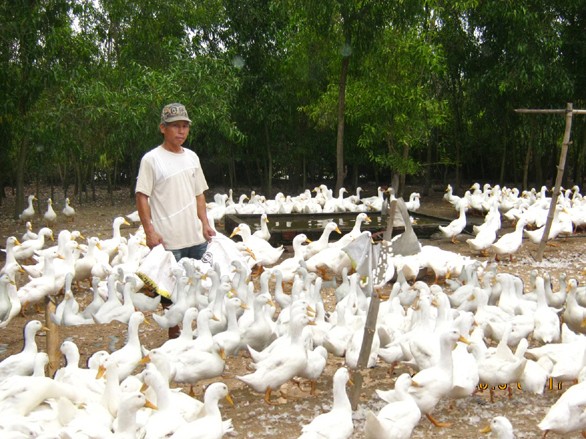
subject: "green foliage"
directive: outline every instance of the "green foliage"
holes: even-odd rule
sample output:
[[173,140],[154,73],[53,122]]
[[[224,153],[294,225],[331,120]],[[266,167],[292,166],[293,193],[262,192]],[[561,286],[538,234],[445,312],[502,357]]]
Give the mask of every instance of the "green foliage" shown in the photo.
[[[548,178],[563,127],[563,118],[520,116],[512,110],[521,107],[563,107],[569,99],[580,109],[586,103],[584,34],[585,0],[575,2],[532,0],[495,2],[461,1],[301,0],[221,0],[154,2],[147,0],[42,0],[34,2],[9,1],[0,4],[0,107],[2,185],[37,179],[65,181],[74,169],[78,187],[89,183],[98,166],[104,173],[134,175],[141,155],[160,141],[158,124],[161,107],[172,100],[185,103],[193,121],[189,142],[209,165],[209,174],[234,184],[270,185],[273,175],[288,176],[292,185],[335,175],[340,73],[342,59],[350,59],[345,96],[344,161],[368,177],[395,172],[408,176],[422,173],[429,159],[434,166],[472,178],[519,180],[525,159],[530,156],[529,177],[535,180]],[[584,149],[584,135],[573,136],[576,156]],[[586,125],[579,116],[574,125],[578,134]],[[584,165],[582,160],[574,165],[576,176]]]

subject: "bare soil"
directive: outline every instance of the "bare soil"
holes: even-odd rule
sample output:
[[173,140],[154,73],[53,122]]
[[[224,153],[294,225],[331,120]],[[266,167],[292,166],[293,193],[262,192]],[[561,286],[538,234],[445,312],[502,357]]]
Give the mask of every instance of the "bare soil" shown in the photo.
[[[316,396],[312,396],[290,383],[281,389],[287,398],[280,398],[277,405],[267,405],[263,400],[263,395],[256,394],[234,376],[246,373],[251,360],[242,353],[239,357],[227,359],[225,374],[217,379],[228,384],[235,403],[234,407],[222,403],[223,417],[232,419],[237,437],[260,438],[268,437],[295,438],[300,434],[301,427],[321,412],[329,410],[332,400],[332,375],[344,362],[343,358],[329,356],[327,368],[319,381]],[[424,417],[413,432],[413,437],[443,436],[453,438],[480,437],[479,429],[487,425],[493,416],[506,415],[512,423],[518,438],[538,437],[542,434],[536,426],[548,409],[571,383],[552,383],[542,395],[527,394],[513,387],[513,395],[510,400],[506,390],[496,388],[496,402],[490,403],[487,390],[457,401],[443,401],[436,407],[435,416],[440,420],[453,423],[450,428],[436,428]],[[579,235],[557,242],[557,246],[547,246],[543,260],[539,263],[533,258],[538,247],[527,241],[512,261],[499,262],[499,272],[511,272],[528,281],[530,269],[536,269],[542,274],[549,271],[556,287],[559,274],[563,271],[583,284],[585,277],[586,257],[583,253],[586,235]],[[97,201],[78,205],[72,202],[77,212],[74,224],[68,223],[60,213],[63,206],[63,199],[56,196],[55,209],[58,214],[58,222],[53,228],[56,237],[62,228],[78,229],[85,237],[93,236],[108,237],[112,234],[112,221],[115,217],[128,214],[136,209],[126,189],[114,193],[114,205],[107,194],[99,193]],[[82,365],[97,349],[113,350],[121,347],[125,343],[126,326],[119,323],[60,328],[60,340],[70,339],[79,346]],[[408,369],[400,365],[389,375],[389,366],[380,360],[376,367],[363,372],[364,381],[359,406],[354,414],[355,428],[353,438],[362,438],[366,409],[376,411],[384,405],[375,395],[374,389],[392,389],[394,379]],[[6,329],[0,329],[0,360],[22,349],[22,331],[26,322],[32,319],[45,320],[44,312],[29,309],[25,317],[16,317]],[[8,193],[0,211],[0,245],[4,245],[7,237],[13,235],[20,238],[25,231],[24,225],[13,219],[14,199]],[[439,191],[421,200],[421,211],[448,218],[454,218],[457,214],[442,198],[443,193]],[[148,349],[159,347],[167,338],[167,332],[154,324],[140,327],[141,342]],[[482,260],[488,258],[472,253],[464,242],[454,244],[444,239],[425,239],[421,244],[431,244]],[[90,303],[91,295],[87,289],[75,290],[77,300],[83,305]],[[50,195],[46,190],[41,196],[41,212],[33,226],[36,231],[42,226],[42,214],[46,207],[44,200]],[[333,288],[323,290],[329,312],[334,308]],[[40,350],[46,350],[45,334],[41,333],[36,337]],[[200,383],[195,393],[201,398],[204,388],[210,381]],[[124,236],[135,231],[137,227],[127,227],[122,230]],[[501,233],[511,231],[510,225],[506,224]],[[4,255],[0,253],[0,267],[4,262]],[[424,279],[431,283],[434,279],[427,275]],[[579,433],[563,437],[579,438]],[[561,437],[551,433],[548,437]],[[212,199],[213,189],[207,198]],[[287,258],[292,254],[288,248]]]

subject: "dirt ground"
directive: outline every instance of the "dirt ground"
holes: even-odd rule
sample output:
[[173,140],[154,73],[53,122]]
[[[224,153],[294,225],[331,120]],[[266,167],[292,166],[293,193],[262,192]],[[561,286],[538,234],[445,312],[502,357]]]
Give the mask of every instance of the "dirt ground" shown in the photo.
[[[234,377],[246,373],[250,359],[242,355],[227,360],[225,374],[217,379],[225,382],[230,389],[235,405],[222,404],[222,412],[225,418],[232,418],[237,437],[248,438],[278,437],[285,439],[298,437],[302,427],[318,414],[331,408],[332,397],[332,376],[336,369],[344,364],[343,358],[329,356],[327,368],[318,383],[317,396],[311,396],[292,385],[286,385],[281,389],[289,396],[273,407],[264,403],[261,395],[255,393]],[[505,415],[512,422],[517,438],[533,438],[541,435],[537,425],[549,408],[571,383],[554,383],[540,396],[513,389],[513,397],[509,399],[505,390],[496,389],[496,401],[491,403],[486,392],[455,401],[442,401],[435,409],[435,418],[452,423],[450,428],[436,428],[424,417],[414,431],[413,437],[422,438],[433,436],[456,438],[466,438],[483,436],[479,432],[494,416]],[[581,234],[558,242],[556,246],[547,246],[543,260],[539,262],[535,261],[536,246],[526,241],[513,261],[499,262],[499,272],[509,272],[520,276],[527,282],[529,278],[529,271],[535,268],[541,273],[550,273],[556,289],[559,274],[563,272],[583,284],[585,280],[586,257],[583,252],[586,235]],[[63,198],[56,196],[55,208],[59,218],[54,230],[55,237],[63,227],[78,230],[85,236],[111,237],[113,218],[131,213],[134,209],[133,199],[128,198],[127,189],[115,192],[115,204],[111,205],[109,198],[102,193],[96,202],[89,202],[80,206],[72,202],[78,213],[73,224],[67,223],[61,213]],[[82,365],[96,350],[120,348],[125,342],[126,326],[119,323],[60,328],[60,340],[71,339],[79,346]],[[354,438],[362,438],[366,410],[376,411],[384,405],[374,394],[375,389],[388,389],[393,387],[394,378],[408,369],[399,366],[389,376],[389,366],[380,360],[377,366],[363,373],[364,381],[358,408],[354,413]],[[22,330],[26,322],[32,319],[44,320],[44,314],[29,310],[25,318],[18,316],[6,329],[0,329],[0,360],[22,349]],[[14,201],[9,193],[0,210],[0,247],[4,247],[7,237],[13,235],[20,239],[25,230],[24,226],[12,218]],[[443,193],[439,190],[431,196],[421,198],[421,211],[453,219],[457,214],[442,198]],[[149,349],[162,345],[168,334],[154,323],[140,327],[140,337],[145,348]],[[472,253],[464,242],[454,244],[444,239],[422,239],[422,244],[431,244],[482,260],[488,259]],[[83,307],[91,301],[91,295],[87,289],[75,290],[77,299]],[[333,308],[333,288],[323,290],[330,312]],[[46,350],[45,333],[38,333],[37,340],[40,350]],[[200,383],[196,391],[200,399],[205,386],[212,381]],[[122,228],[123,237],[137,230],[134,226]],[[37,230],[43,225],[39,214],[33,228]],[[47,192],[42,197],[42,213],[46,209]],[[505,224],[501,234],[510,231],[510,225]],[[3,253],[0,257],[0,267],[5,263]],[[579,433],[563,437],[579,438]],[[561,437],[551,433],[548,437]],[[213,198],[211,190],[207,199]],[[293,253],[288,248],[287,257]],[[425,280],[433,282],[429,275]]]

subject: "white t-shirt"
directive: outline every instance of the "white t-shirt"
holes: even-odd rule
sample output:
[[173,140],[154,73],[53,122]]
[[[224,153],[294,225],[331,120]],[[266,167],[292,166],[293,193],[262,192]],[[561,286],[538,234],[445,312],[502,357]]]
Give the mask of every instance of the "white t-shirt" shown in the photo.
[[149,197],[152,223],[156,231],[163,237],[165,250],[175,250],[189,247],[205,242],[202,230],[202,225],[197,215],[196,196],[202,194],[208,187],[198,156],[191,150],[184,148],[181,153],[173,153],[159,146],[145,154],[141,160],[137,181],[136,192],[141,192]]

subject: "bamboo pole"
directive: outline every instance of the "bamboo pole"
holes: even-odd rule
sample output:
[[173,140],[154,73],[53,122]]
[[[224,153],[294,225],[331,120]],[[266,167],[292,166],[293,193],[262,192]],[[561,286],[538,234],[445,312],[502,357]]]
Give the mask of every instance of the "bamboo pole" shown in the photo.
[[51,315],[55,313],[56,307],[53,301],[47,296],[45,300],[45,327],[48,329],[46,337],[47,353],[49,358],[48,369],[48,376],[52,378],[59,367],[61,357],[59,348],[60,342],[59,328],[57,324],[55,324],[51,318]]
[[[352,372],[351,380],[353,384],[349,392],[349,397],[351,404],[352,410],[357,410],[358,404],[362,388],[363,378],[362,371],[367,368],[369,358],[376,329],[380,300],[378,293],[373,289],[373,282],[379,284],[386,271],[385,256],[385,251],[381,249],[377,263],[378,275],[376,281],[374,279],[372,263],[374,258],[372,244],[369,245],[369,276],[370,302],[364,329],[362,344],[356,368]],[[384,240],[390,241],[392,235],[392,231],[394,220],[394,213],[396,209],[396,200],[392,200],[387,210],[388,214],[387,219],[387,228],[384,235]]]
[[582,115],[586,115],[586,110],[582,109],[573,109],[573,103],[567,103],[566,109],[517,109],[514,111],[519,113],[540,114],[565,114],[565,129],[562,144],[554,189],[552,196],[544,231],[536,255],[536,259],[539,263],[542,260],[544,251],[549,235],[553,221],[556,206],[559,195],[564,172],[568,148],[570,141],[572,121],[574,114]]
[[568,147],[570,140],[573,112],[573,104],[568,102],[566,109],[565,128],[559,162],[557,169],[557,174],[553,193],[551,199],[547,218],[543,234],[537,252],[536,259],[538,262],[542,261],[544,251],[552,225],[558,198],[560,193],[560,189],[563,177]]

